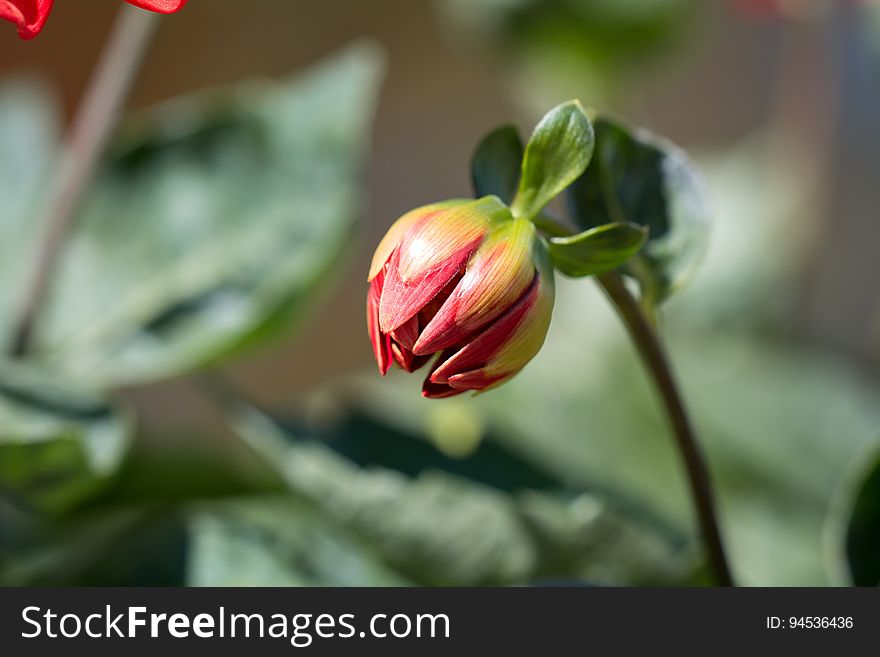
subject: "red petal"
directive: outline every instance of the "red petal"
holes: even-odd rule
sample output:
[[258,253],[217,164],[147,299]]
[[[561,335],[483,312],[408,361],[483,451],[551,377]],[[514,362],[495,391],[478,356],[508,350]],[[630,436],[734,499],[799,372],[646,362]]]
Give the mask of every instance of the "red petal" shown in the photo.
[[410,228],[429,216],[436,216],[440,211],[468,203],[470,201],[454,199],[453,200],[422,206],[403,215],[391,226],[376,248],[371,264],[367,281],[371,281],[375,276],[387,263],[393,251],[400,243]]
[[179,11],[186,4],[187,0],[125,0],[130,4],[149,11],[165,14],[170,14]]
[[390,333],[393,340],[407,349],[411,351],[414,344],[418,338],[419,334],[419,317],[417,313],[405,323]]
[[11,22],[17,25],[19,34],[22,39],[31,39],[37,36],[42,29],[52,8],[54,0],[0,0],[0,18]]
[[415,356],[412,351],[392,340],[391,343],[391,353],[396,364],[403,370],[411,373],[419,369],[423,366],[430,360],[430,356]]
[[409,320],[440,292],[462,267],[478,242],[479,239],[461,248],[433,270],[426,272],[421,276],[408,280],[403,279],[399,272],[400,256],[403,246],[395,250],[391,257],[386,275],[386,280],[379,309],[379,325],[385,332],[391,332]]
[[380,327],[387,332],[394,330],[412,317],[435,296],[464,265],[473,251],[479,246],[496,217],[509,215],[509,210],[495,197],[486,197],[476,201],[444,208],[428,213],[408,229],[390,259],[380,309]]
[[432,367],[423,383],[422,396],[431,399],[436,399],[454,396],[462,393],[464,390],[458,390],[444,383],[437,383],[433,382],[433,374],[437,367],[439,366],[453,354],[455,350],[447,350],[442,353]]
[[494,353],[503,347],[514,334],[529,310],[535,304],[539,291],[539,276],[535,275],[531,285],[515,304],[503,315],[477,337],[432,370],[431,379],[433,383],[452,383],[453,378],[483,367]]
[[530,222],[516,221],[505,225],[485,241],[468,261],[463,278],[429,324],[425,327],[413,349],[418,354],[432,353],[463,342],[503,314],[518,300],[534,279],[535,267],[532,255],[533,245],[536,238],[534,226]]
[[429,399],[440,399],[462,394],[466,390],[458,390],[447,385],[434,384],[426,380],[423,385],[422,392],[422,397]]
[[448,383],[451,388],[460,392],[469,391],[478,391],[487,389],[513,377],[519,370],[491,376],[486,374],[483,370],[475,370],[451,376]]
[[380,373],[384,376],[387,372],[391,363],[391,338],[387,334],[383,334],[379,327],[379,305],[382,292],[384,277],[384,272],[380,272],[371,282],[367,300],[367,321],[369,334],[373,350]]

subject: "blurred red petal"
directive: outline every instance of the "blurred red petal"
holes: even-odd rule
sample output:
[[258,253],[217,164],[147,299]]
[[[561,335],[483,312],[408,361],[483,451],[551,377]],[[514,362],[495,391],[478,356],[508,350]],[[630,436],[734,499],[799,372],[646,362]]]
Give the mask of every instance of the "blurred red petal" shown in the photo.
[[130,4],[140,8],[154,12],[165,14],[170,14],[179,11],[186,4],[187,0],[125,0]]
[[53,6],[54,0],[0,0],[0,18],[14,23],[18,28],[18,33],[22,39],[31,39],[38,35],[45,23]]

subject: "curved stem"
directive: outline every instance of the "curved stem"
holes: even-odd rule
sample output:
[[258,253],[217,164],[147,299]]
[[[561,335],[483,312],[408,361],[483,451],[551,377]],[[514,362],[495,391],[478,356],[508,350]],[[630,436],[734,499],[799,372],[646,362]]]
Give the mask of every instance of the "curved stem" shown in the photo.
[[717,583],[722,586],[734,586],[719,528],[707,466],[689,419],[662,345],[636,300],[627,289],[620,275],[612,272],[597,276],[597,280],[625,324],[650,375],[660,395],[668,416],[688,477],[700,529]]
[[72,123],[68,140],[61,154],[56,176],[49,191],[46,208],[39,224],[46,227],[35,257],[33,269],[26,284],[9,351],[13,356],[25,356],[30,347],[35,325],[42,310],[62,252],[64,243],[71,230],[79,203],[92,178],[118,120],[120,112],[135,79],[157,23],[156,14],[125,5],[121,9],[95,71]]

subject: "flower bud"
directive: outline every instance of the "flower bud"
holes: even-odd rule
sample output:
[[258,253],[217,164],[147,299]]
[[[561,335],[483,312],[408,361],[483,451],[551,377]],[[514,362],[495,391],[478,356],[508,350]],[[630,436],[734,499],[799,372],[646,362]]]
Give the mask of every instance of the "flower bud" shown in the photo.
[[469,390],[482,391],[501,384],[517,373],[540,350],[548,329],[554,300],[553,270],[544,243],[529,220],[514,219],[509,210],[497,197],[490,196],[474,201],[456,200],[425,206],[407,213],[394,224],[376,249],[368,279],[370,286],[367,304],[368,329],[380,372],[384,375],[393,363],[407,371],[416,371],[438,353],[422,389],[425,397],[447,397]]

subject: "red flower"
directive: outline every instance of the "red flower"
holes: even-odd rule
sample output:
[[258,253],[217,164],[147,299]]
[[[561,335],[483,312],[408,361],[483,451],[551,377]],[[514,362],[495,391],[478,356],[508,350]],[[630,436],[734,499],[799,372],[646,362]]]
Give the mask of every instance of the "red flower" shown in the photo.
[[[54,4],[54,0],[0,0],[0,19],[4,19],[17,25],[20,37],[24,39],[31,39],[38,35],[45,23]],[[130,4],[154,12],[166,14],[177,12],[186,4],[187,0],[126,0]]]
[[513,218],[508,208],[496,197],[491,196],[475,201],[450,201],[422,207],[403,216],[392,226],[376,250],[368,279],[367,320],[370,337],[380,372],[385,375],[392,363],[407,371],[416,371],[437,354],[421,392],[428,398],[447,397],[467,391],[482,391],[504,383],[522,369],[538,352],[548,331],[554,298],[553,272],[543,243],[531,221]]

